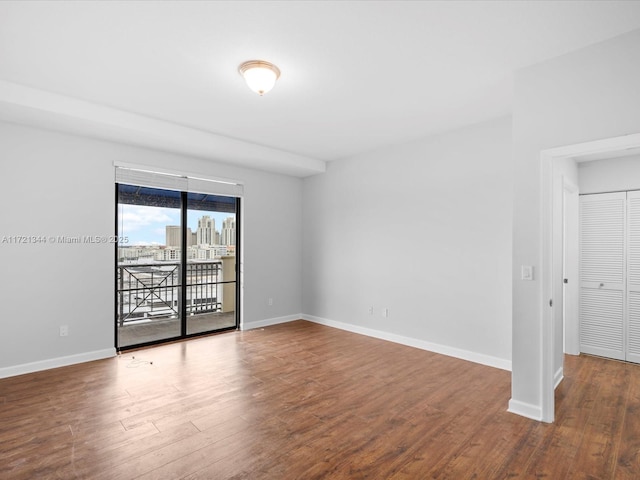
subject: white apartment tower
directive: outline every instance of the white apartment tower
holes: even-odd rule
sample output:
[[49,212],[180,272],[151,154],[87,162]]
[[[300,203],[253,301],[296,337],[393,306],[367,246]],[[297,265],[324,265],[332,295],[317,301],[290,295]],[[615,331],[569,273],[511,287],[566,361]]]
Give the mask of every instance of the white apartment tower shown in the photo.
[[223,225],[221,233],[221,245],[236,245],[236,236],[235,217],[228,217],[223,221]]
[[216,245],[216,239],[215,220],[207,215],[201,217],[198,221],[197,236],[197,245]]

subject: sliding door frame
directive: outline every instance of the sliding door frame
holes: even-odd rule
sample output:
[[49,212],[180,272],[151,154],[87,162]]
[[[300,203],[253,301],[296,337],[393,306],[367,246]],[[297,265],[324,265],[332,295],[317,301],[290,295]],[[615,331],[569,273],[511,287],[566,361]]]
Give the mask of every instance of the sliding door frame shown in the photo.
[[[118,277],[115,272],[118,266],[118,242],[114,243],[114,344],[117,352],[177,341],[229,331],[241,329],[242,300],[241,289],[242,281],[241,277],[242,269],[239,265],[242,261],[242,219],[241,210],[242,204],[241,197],[230,197],[235,199],[236,246],[235,253],[236,258],[235,265],[235,309],[234,313],[235,321],[233,326],[225,327],[216,330],[187,334],[186,300],[187,292],[186,286],[187,282],[187,250],[188,192],[180,191],[181,202],[180,211],[181,220],[180,224],[181,228],[180,283],[180,335],[122,347],[118,346]],[[115,182],[115,219],[114,230],[116,238],[118,238],[119,214],[119,187],[121,183]]]

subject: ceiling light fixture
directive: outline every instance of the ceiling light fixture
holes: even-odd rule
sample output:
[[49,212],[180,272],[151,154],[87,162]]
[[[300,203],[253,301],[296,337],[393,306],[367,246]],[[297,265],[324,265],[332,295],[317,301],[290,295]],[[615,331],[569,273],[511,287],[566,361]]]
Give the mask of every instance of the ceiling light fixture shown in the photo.
[[249,88],[257,93],[261,96],[270,91],[274,86],[276,81],[280,75],[280,71],[277,66],[274,65],[269,62],[261,60],[253,60],[242,63],[237,70],[244,78]]

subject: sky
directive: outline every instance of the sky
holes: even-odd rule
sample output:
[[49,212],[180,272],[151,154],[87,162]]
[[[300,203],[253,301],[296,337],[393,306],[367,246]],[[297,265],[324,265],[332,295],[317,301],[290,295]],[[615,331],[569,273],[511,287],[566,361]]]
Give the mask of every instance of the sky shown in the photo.
[[[180,225],[180,210],[172,208],[119,204],[118,221],[118,237],[127,237],[128,242],[121,242],[121,246],[146,245],[166,245],[166,225]],[[207,215],[215,219],[215,227],[217,231],[221,231],[223,220],[229,217],[235,217],[235,214],[224,212],[213,212],[188,210],[187,215],[187,226],[191,228],[192,232],[196,232],[198,221],[202,216]]]

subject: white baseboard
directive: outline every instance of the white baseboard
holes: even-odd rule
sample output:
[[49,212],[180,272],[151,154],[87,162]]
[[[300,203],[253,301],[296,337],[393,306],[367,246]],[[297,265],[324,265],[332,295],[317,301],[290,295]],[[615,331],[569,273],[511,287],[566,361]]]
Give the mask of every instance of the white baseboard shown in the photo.
[[[509,371],[511,370],[511,362],[503,359],[457,348],[438,344],[377,330],[304,314],[296,314],[250,322],[244,322],[241,326],[242,330],[255,329],[302,319],[335,328],[429,351]],[[116,355],[115,348],[101,350],[44,360],[20,365],[0,368],[0,378],[4,378],[43,370],[112,357]]]
[[416,339],[386,332],[336,321],[326,319],[310,315],[303,314],[300,318],[320,324],[352,332],[413,347],[445,355],[504,370],[511,371],[511,361],[457,348]]
[[303,318],[303,314],[295,314],[286,316],[267,319],[251,322],[244,322],[241,326],[241,330],[247,330],[266,327],[267,326],[290,322],[292,321],[299,320]]
[[563,379],[563,367],[561,366],[556,372],[554,375],[554,390],[556,389]]
[[38,361],[14,366],[0,368],[0,378],[5,378],[29,373],[81,363],[91,361],[114,357],[116,353],[115,347],[106,349],[88,352]]
[[542,411],[540,406],[530,404],[516,400],[512,398],[509,402],[508,411],[515,414],[538,421],[542,421]]

